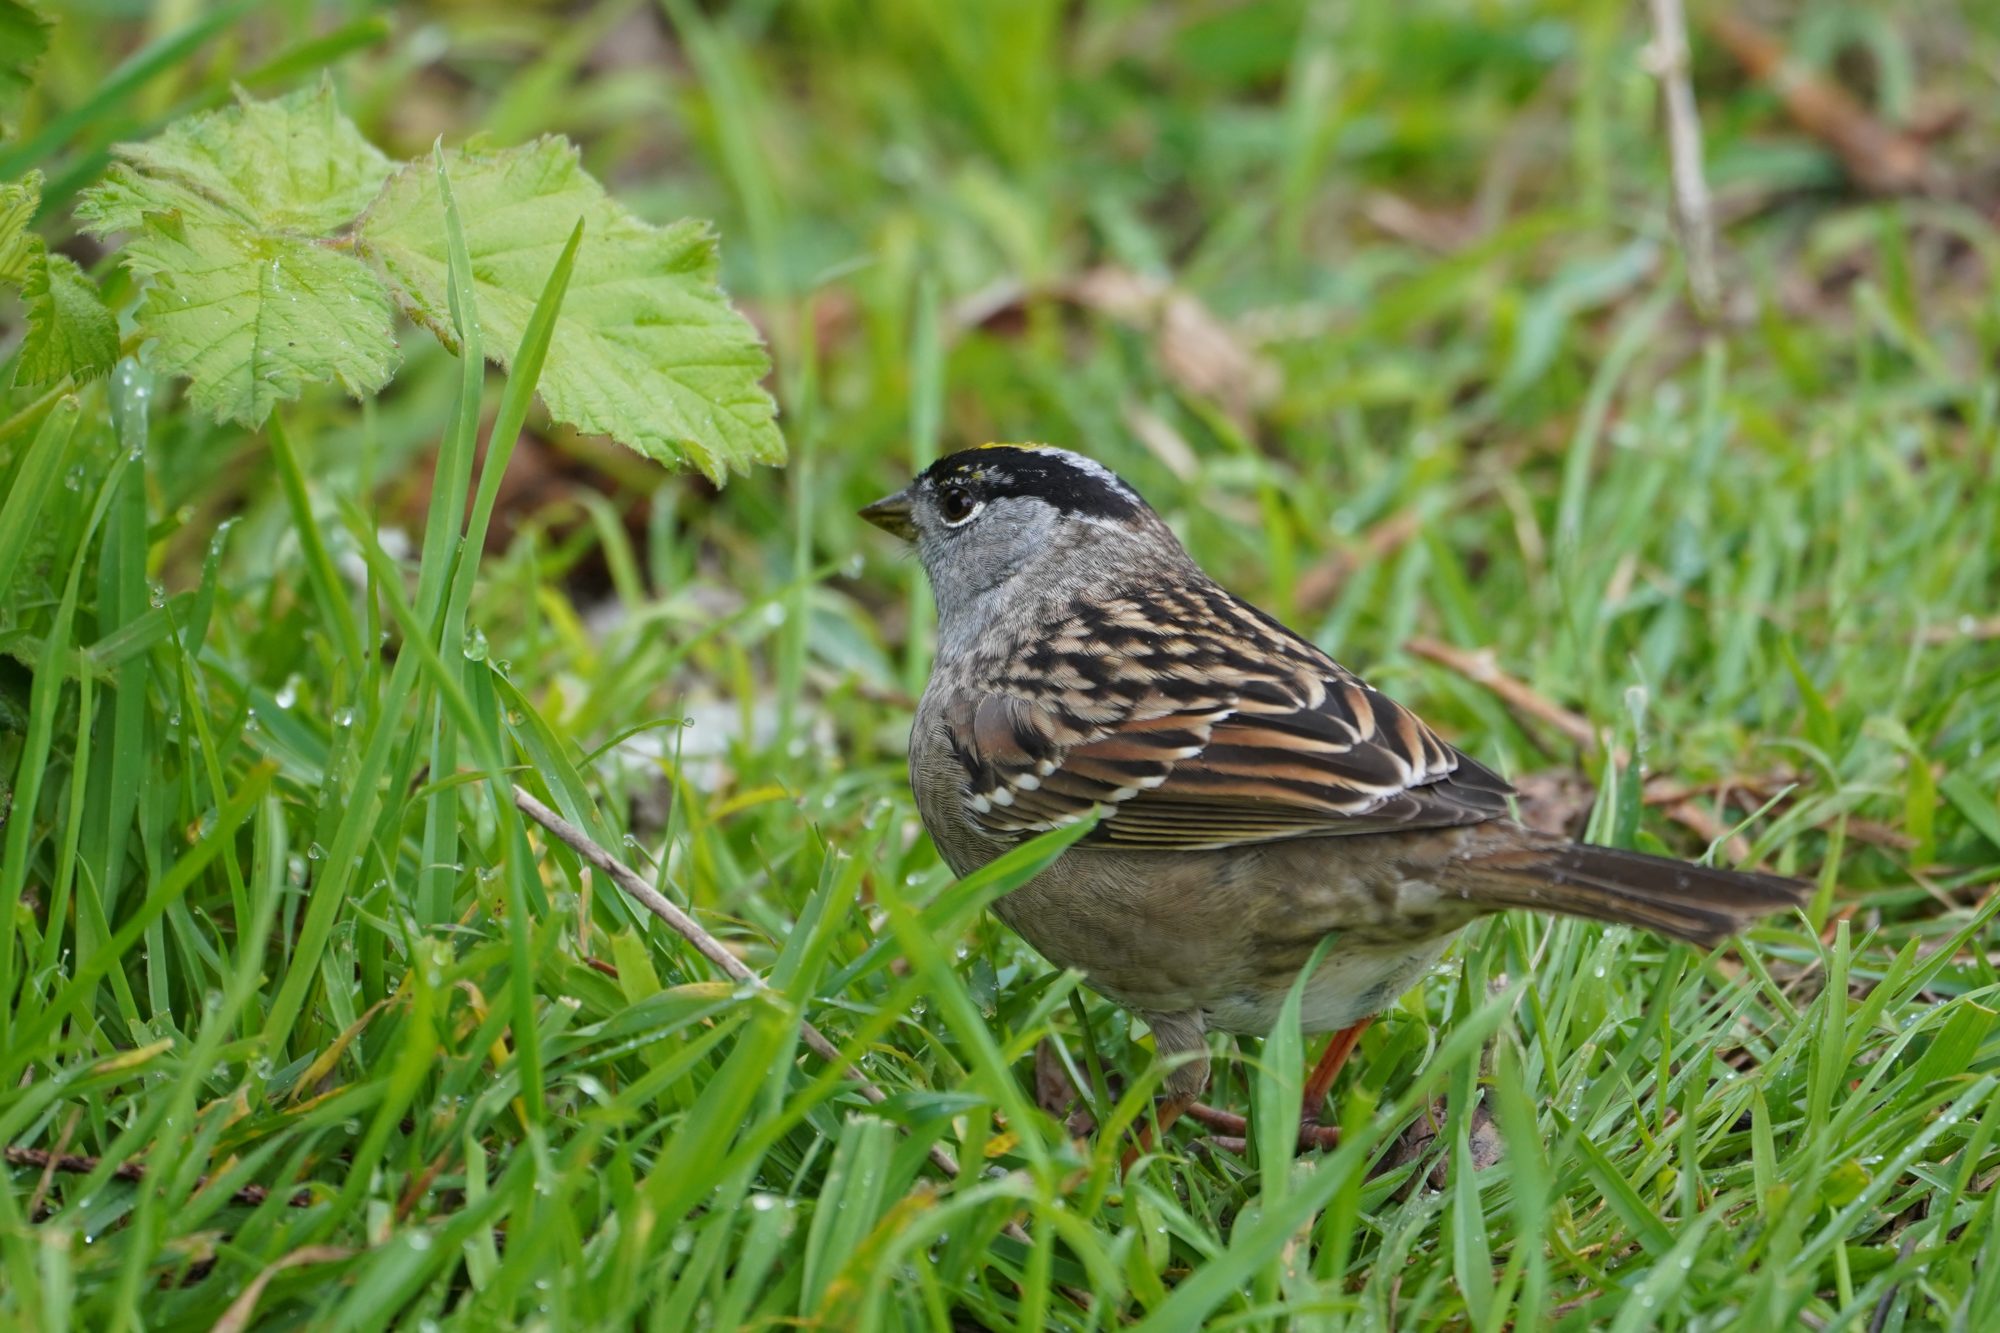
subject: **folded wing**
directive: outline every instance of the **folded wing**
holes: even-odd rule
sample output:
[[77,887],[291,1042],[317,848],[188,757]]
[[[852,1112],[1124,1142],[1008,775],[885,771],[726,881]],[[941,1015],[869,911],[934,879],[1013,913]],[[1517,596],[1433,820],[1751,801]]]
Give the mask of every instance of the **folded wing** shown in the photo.
[[964,797],[970,818],[995,836],[1018,838],[1075,821],[1102,807],[1106,816],[1084,845],[1169,849],[1214,848],[1305,836],[1328,836],[1478,823],[1506,814],[1507,782],[1439,739],[1421,720],[1276,622],[1213,585],[1174,584],[1105,604],[1077,606],[1049,639],[994,667],[946,722],[966,777]]

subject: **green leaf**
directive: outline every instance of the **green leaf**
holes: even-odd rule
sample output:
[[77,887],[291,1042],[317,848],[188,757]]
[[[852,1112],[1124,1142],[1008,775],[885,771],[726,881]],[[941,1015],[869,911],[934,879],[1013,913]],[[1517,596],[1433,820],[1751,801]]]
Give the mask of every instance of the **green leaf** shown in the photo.
[[30,385],[49,383],[71,376],[80,382],[106,372],[117,359],[119,343],[115,318],[104,305],[93,283],[71,259],[60,254],[44,256],[42,263],[33,266],[22,289],[30,329],[23,341],[17,373],[19,382]]
[[77,218],[95,233],[129,231],[120,258],[134,274],[153,280],[136,318],[142,333],[157,340],[159,365],[191,380],[193,403],[219,418],[256,426],[279,401],[296,398],[307,383],[335,381],[357,396],[381,387],[397,364],[392,305],[378,276],[342,247],[337,235],[378,191],[393,165],[339,112],[329,86],[270,101],[251,101],[177,122],[152,141],[117,148],[119,160],[78,206]]
[[[81,381],[107,371],[118,355],[117,321],[103,304],[94,285],[75,262],[64,255],[48,255],[43,239],[29,229],[39,205],[43,180],[40,171],[32,171],[19,180],[0,185],[0,282],[18,287],[25,303],[28,327],[17,368],[17,381],[24,385],[51,383],[70,375]],[[0,38],[4,38],[6,22],[0,18]]]
[[42,252],[42,242],[29,230],[39,205],[43,179],[40,171],[31,171],[19,180],[0,184],[0,281],[19,287],[25,280],[35,257]]
[[12,138],[14,128],[11,118],[23,95],[32,84],[35,69],[48,46],[50,23],[31,6],[16,0],[0,0],[0,133]]
[[235,216],[238,225],[305,236],[327,236],[347,226],[373,199],[396,165],[365,139],[339,109],[330,84],[265,102],[240,96],[237,105],[177,120],[154,139],[113,149],[120,162],[102,184],[90,190],[76,212],[98,232],[137,229],[146,214],[182,209],[196,199]]
[[[782,463],[785,454],[772,399],[759,384],[770,366],[758,333],[728,302],[716,283],[716,240],[708,225],[693,220],[657,227],[630,214],[581,168],[574,146],[557,137],[498,151],[456,150],[445,157],[476,279],[476,305],[491,347],[516,346],[545,279],[581,217],[586,236],[539,384],[552,416],[585,432],[605,434],[659,461],[692,463],[715,481],[755,463]],[[358,245],[387,271],[411,317],[453,342],[447,295],[446,230],[433,167],[417,162],[398,173],[360,223]]]

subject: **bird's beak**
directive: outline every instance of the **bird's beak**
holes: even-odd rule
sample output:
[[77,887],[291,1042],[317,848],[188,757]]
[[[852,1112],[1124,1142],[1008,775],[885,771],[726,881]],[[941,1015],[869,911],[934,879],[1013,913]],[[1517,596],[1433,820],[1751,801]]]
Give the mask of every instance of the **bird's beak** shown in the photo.
[[859,511],[859,515],[872,524],[906,541],[914,541],[917,536],[917,529],[911,517],[911,499],[907,490],[897,492],[878,500]]

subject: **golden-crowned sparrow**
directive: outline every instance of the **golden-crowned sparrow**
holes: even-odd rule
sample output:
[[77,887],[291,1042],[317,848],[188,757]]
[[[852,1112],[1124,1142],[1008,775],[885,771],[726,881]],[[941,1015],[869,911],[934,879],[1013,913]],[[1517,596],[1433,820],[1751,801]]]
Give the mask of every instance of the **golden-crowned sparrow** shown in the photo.
[[1148,1022],[1161,1058],[1191,1055],[1164,1078],[1163,1127],[1192,1103],[1208,1078],[1204,1032],[1268,1033],[1290,986],[1323,939],[1337,937],[1303,994],[1303,1029],[1340,1032],[1307,1089],[1312,1115],[1363,1024],[1421,978],[1464,924],[1499,909],[1529,908],[1636,926],[1711,946],[1757,917],[1802,903],[1807,886],[1785,877],[1722,870],[1541,835],[1509,819],[1509,784],[1279,622],[1216,585],[1133,488],[1089,458],[1041,445],[988,445],[946,457],[861,515],[914,545],[935,591],[939,650],[909,741],[911,778],[922,819],[952,870],[965,875],[1030,836],[1102,812],[1096,828],[1035,877],[995,903],[996,913],[1046,957]]

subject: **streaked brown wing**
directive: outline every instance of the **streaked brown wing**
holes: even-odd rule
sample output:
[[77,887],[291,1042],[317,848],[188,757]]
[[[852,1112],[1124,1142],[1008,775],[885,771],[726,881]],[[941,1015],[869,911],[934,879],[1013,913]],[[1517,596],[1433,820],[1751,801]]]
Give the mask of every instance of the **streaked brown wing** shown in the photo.
[[1422,721],[1265,615],[1212,585],[1173,585],[1100,606],[1078,607],[1056,633],[995,672],[989,688],[950,720],[950,732],[967,774],[966,805],[972,819],[995,835],[1017,837],[1067,824],[1102,806],[1108,814],[1084,845],[1173,849],[1211,848],[1303,836],[1326,836],[1476,823],[1505,814],[1509,785],[1438,738]]

